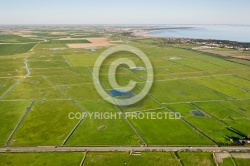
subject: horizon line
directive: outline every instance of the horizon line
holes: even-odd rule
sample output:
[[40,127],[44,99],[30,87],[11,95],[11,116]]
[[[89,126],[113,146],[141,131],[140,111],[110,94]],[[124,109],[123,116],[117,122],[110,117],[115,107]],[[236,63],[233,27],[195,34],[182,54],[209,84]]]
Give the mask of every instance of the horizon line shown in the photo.
[[239,25],[246,26],[250,26],[250,24],[215,24],[217,23],[209,24],[200,24],[192,23],[188,24],[184,23],[171,24],[169,23],[165,24],[163,23],[157,24],[153,23],[137,24],[131,23],[127,24],[119,23],[107,23],[103,24],[95,23],[83,23],[79,24],[71,23],[54,23],[56,24],[48,23],[32,23],[34,24],[27,23],[17,24],[13,23],[9,24],[4,24],[0,23],[0,27],[2,25],[234,25],[241,26]]

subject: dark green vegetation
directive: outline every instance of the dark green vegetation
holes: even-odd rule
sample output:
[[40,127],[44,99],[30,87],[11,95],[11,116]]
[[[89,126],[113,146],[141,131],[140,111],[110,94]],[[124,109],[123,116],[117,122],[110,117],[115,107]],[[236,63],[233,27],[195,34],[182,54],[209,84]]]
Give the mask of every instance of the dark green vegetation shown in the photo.
[[36,45],[32,43],[30,44],[0,44],[0,56],[7,55],[11,55],[24,53],[28,51],[34,47]]
[[0,35],[0,43],[22,43],[35,42],[39,42],[40,40],[28,38],[16,35],[6,34],[4,35]]

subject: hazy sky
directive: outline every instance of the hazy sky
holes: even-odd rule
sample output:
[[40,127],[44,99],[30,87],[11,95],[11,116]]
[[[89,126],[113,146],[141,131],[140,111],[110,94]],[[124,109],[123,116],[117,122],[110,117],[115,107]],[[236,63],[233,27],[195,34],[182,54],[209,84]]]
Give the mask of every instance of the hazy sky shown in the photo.
[[1,0],[0,11],[0,24],[250,24],[250,0],[150,0],[152,1],[146,0]]

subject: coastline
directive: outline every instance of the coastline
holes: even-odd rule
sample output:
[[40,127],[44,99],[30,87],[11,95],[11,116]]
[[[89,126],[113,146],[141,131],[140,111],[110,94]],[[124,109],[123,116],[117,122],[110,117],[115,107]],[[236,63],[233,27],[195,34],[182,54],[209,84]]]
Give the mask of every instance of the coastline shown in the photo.
[[[174,37],[160,36],[152,35],[148,33],[160,31],[163,29],[156,29],[154,30],[146,30],[139,32],[133,32],[134,37],[135,36],[146,37],[154,38],[165,39],[180,39],[193,40],[197,40],[212,41],[218,41],[233,42],[248,44],[250,44],[250,42],[243,42],[230,40],[218,39],[211,39],[213,38],[209,39],[195,38],[179,37]],[[179,28],[170,28],[173,29],[181,29]],[[137,34],[140,33],[142,34]]]
[[170,42],[177,43],[189,43],[201,45],[212,46],[227,48],[237,49],[240,50],[249,51],[250,49],[250,42],[243,42],[226,40],[210,39],[205,39],[187,38],[178,38],[162,36],[157,36],[151,35],[148,33],[158,31],[160,30],[149,30],[145,31],[145,30],[140,32],[136,31],[137,32],[131,32],[131,35],[136,37],[149,38],[158,39],[162,39]]
[[[159,30],[149,30],[145,31],[144,29],[144,31],[137,33],[139,32],[132,32],[131,35],[136,37],[143,38],[160,39],[167,43],[178,44],[195,44],[195,45],[211,47],[216,48],[226,48],[234,50],[245,51],[250,51],[250,41],[249,43],[245,43],[236,41],[223,40],[207,39],[201,39],[183,38],[179,38],[163,37],[151,35],[148,33],[157,31]],[[250,60],[250,56],[229,55],[225,55],[224,53],[221,54],[217,52],[216,54],[214,51],[214,53],[204,50],[199,52],[202,52],[214,54],[225,57],[229,57],[233,58],[246,60]]]

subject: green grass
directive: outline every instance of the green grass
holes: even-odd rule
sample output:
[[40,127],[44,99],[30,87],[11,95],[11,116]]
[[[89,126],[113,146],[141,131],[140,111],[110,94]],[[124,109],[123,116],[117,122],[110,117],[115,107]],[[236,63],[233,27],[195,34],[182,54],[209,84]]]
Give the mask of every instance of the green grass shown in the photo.
[[248,98],[250,97],[250,93],[249,93],[243,89],[242,89],[231,84],[226,83],[213,78],[194,78],[196,79],[191,79],[194,81],[209,88],[211,88],[217,91],[227,95],[230,97],[244,99],[244,98]]
[[246,68],[247,66],[240,64],[234,62],[228,61],[227,60],[220,57],[219,59],[219,57],[205,56],[199,56],[201,57],[197,57],[197,59],[202,60],[204,62],[205,62],[215,65],[228,69],[235,69]]
[[152,110],[157,109],[155,110],[161,109],[164,107],[158,103],[154,100],[147,96],[148,97],[146,97],[142,100],[137,103],[134,104],[129,106],[123,106],[122,109],[126,112],[134,112],[143,111],[150,110],[154,109]]
[[65,85],[69,86],[80,85],[91,84],[93,83],[93,79],[90,73],[79,75],[76,73],[75,75],[72,71],[71,73],[68,74],[70,75],[59,75],[56,77],[50,76],[46,77],[55,84],[61,87],[61,86],[65,86]]
[[[94,117],[94,114],[92,117],[88,116],[85,118],[73,134],[69,140],[66,145],[71,146],[78,146],[83,145],[88,146],[92,145],[96,146],[101,145],[136,145],[136,146],[140,145],[140,140],[135,133],[122,116],[120,119],[117,115],[117,118],[110,119]],[[105,102],[82,102],[81,104],[83,108],[84,108],[89,112],[109,112],[115,114],[119,111],[112,105]],[[100,129],[101,126],[106,126],[102,129]]]
[[236,119],[241,119],[242,117],[242,116],[232,110],[222,106],[214,102],[209,102],[205,103],[195,103],[196,106],[202,110],[213,116],[214,116],[219,119],[222,120],[224,120],[226,122],[227,120]]
[[234,166],[234,164],[231,158],[227,158],[223,159],[223,162],[219,163],[219,166]]
[[31,49],[36,45],[32,43],[33,44],[0,44],[0,56],[9,55],[19,54],[28,52]]
[[243,79],[238,77],[236,77],[232,75],[228,76],[223,76],[213,77],[215,78],[226,83],[228,83],[232,85],[236,86],[242,89],[247,92],[249,92],[250,90],[250,80]]
[[66,57],[73,66],[93,66],[97,58],[97,55],[66,55]]
[[[233,120],[227,121],[228,124],[236,129],[242,133],[246,137],[250,135],[250,130],[249,132],[250,125],[249,120],[250,122],[249,118],[245,118],[243,119],[244,118],[237,120]],[[241,137],[243,137],[242,135]]]
[[[14,58],[12,59],[0,59],[0,78],[1,76],[3,77],[18,76],[22,76],[26,74],[26,71],[24,62],[22,58]],[[6,56],[2,56],[2,58],[4,57]]]
[[[67,116],[70,111],[80,111],[72,102],[79,102],[82,107],[90,112],[118,112],[118,109],[104,101],[97,92],[93,84],[93,79],[87,67],[93,68],[96,60],[106,48],[99,48],[94,51],[83,49],[69,49],[66,44],[75,43],[90,43],[86,40],[58,40],[59,38],[66,37],[78,38],[94,36],[101,36],[99,28],[94,32],[78,30],[41,29],[32,31],[40,38],[48,40],[37,45],[30,54],[24,54],[36,44],[17,44],[27,42],[38,42],[38,40],[26,38],[14,35],[0,35],[0,42],[9,42],[13,44],[1,44],[0,47],[0,62],[0,96],[6,92],[20,77],[13,76],[23,76],[27,74],[23,60],[28,57],[28,66],[32,73],[1,99],[0,112],[3,112],[3,118],[0,127],[4,127],[3,134],[0,144],[4,143],[18,120],[23,114],[27,106],[23,103],[29,103],[34,100],[36,104],[21,124],[11,141],[11,146],[60,145],[79,120],[71,121]],[[153,64],[155,81],[150,93],[155,99],[164,104],[173,111],[180,112],[185,119],[209,137],[221,144],[229,144],[228,137],[238,137],[240,136],[227,129],[227,126],[219,121],[220,120],[230,125],[244,134],[249,134],[249,99],[249,77],[250,65],[247,61],[220,57],[182,48],[192,48],[197,46],[189,45],[180,45],[166,44],[157,39],[144,39],[136,40],[110,32],[113,36],[109,40],[130,40],[129,44],[138,47],[146,54]],[[140,146],[141,142],[132,129],[124,119],[114,120],[95,120],[86,118],[81,123],[67,142],[68,146],[113,145],[133,145]],[[130,119],[132,123],[149,145],[212,145],[212,143],[181,120],[148,120]],[[124,57],[129,58],[135,62],[137,66],[146,67],[135,55],[124,52],[119,52],[114,54],[104,62],[101,71],[100,79],[105,89],[111,89],[108,80],[108,75],[109,66],[115,59]],[[126,85],[130,79],[139,82],[138,86],[143,87],[146,81],[139,77],[146,76],[146,71],[138,71],[118,69],[116,75],[119,84]],[[124,112],[148,111],[152,109],[159,112],[163,111],[160,104],[148,96],[143,100],[131,106],[121,107]],[[197,117],[192,115],[191,110],[198,110],[188,102],[193,103],[216,118],[206,115],[206,117]],[[54,35],[50,32],[66,32],[67,34]],[[64,46],[65,50],[50,50]],[[101,125],[106,125],[102,131],[98,129]],[[240,102],[232,98],[245,99]],[[135,88],[133,92],[139,92],[139,88]],[[66,57],[73,67],[67,64]],[[5,109],[14,110],[6,113]],[[13,122],[8,118],[13,115]],[[181,58],[173,60],[173,57]]]
[[28,165],[45,166],[43,165],[52,166],[56,165],[69,166],[78,165],[80,164],[84,154],[79,152],[67,153],[53,153],[49,152],[51,153],[0,153],[0,164],[1,166],[22,165]]
[[247,110],[250,110],[249,99],[248,100],[244,100],[232,101],[225,101],[217,102],[220,104],[237,112],[242,115],[247,116],[245,117],[250,117],[250,112]]
[[233,159],[229,156],[229,157],[221,159],[224,160],[222,162],[218,162],[218,165],[221,166],[235,166]]
[[[152,146],[155,145],[208,145],[212,145],[212,143],[204,137],[182,121],[183,120],[175,119],[170,119],[167,115],[167,119],[164,118],[160,119],[146,119],[148,118],[140,119],[130,118],[131,121],[141,134],[147,143]],[[161,112],[159,109],[158,111],[154,111],[157,112]]]
[[177,73],[186,72],[184,73],[191,72],[195,72],[200,71],[193,68],[177,64],[170,64],[161,68],[171,73]]
[[3,94],[7,94],[6,93],[18,80],[18,78],[0,78],[0,96],[5,95]]
[[59,99],[66,99],[66,97],[52,85],[49,82],[49,81],[44,78],[40,76],[36,76],[38,77],[29,77],[23,80],[12,90],[4,97],[4,99],[9,100],[9,99],[14,100],[22,100],[20,99],[33,100],[40,99],[44,100]]
[[14,102],[0,101],[0,123],[1,128],[0,133],[0,146],[3,146],[6,142],[8,138],[16,126],[23,116],[26,110],[26,108],[31,104],[28,102]]
[[197,117],[192,117],[184,118],[188,121],[193,125],[197,127],[198,129],[211,138],[219,144],[222,145],[227,144],[231,144],[230,139],[231,137],[235,137],[242,138],[239,135],[229,130],[227,126],[215,119],[207,117],[199,117],[195,116]]
[[[196,103],[194,104],[200,107],[196,109],[196,107],[189,104],[177,104],[167,105],[170,109],[176,112],[180,112],[185,119],[192,124],[209,137],[213,139],[215,141],[220,144],[229,143],[229,137],[236,137],[241,138],[241,136],[227,129],[227,126],[222,123],[216,119],[215,119],[209,115],[210,114],[212,115],[234,127],[240,131],[246,134],[247,129],[249,125],[245,123],[248,121],[244,121],[244,118],[235,113],[235,112],[215,103],[207,102],[209,103]],[[196,110],[200,110],[200,109],[204,110],[208,113],[207,115],[204,111],[205,117],[193,116],[190,111]],[[232,118],[236,118],[233,121]],[[243,124],[238,124],[240,122]],[[228,117],[231,116],[231,118]]]
[[170,81],[154,82],[154,83],[150,92],[150,93],[160,101],[164,103],[185,102],[197,101],[218,100],[223,99],[226,97],[222,95],[217,93],[209,89],[192,83],[192,82],[185,80],[168,80]]
[[245,79],[249,81],[250,80],[249,77],[250,79],[250,74],[248,73],[239,73],[235,75],[241,78]]
[[69,65],[65,60],[51,61],[52,60],[43,61],[39,61],[35,60],[37,61],[29,61],[30,68],[53,68],[64,67],[68,67]]
[[72,120],[67,117],[70,112],[81,112],[72,102],[68,101],[64,101],[56,102],[36,102],[22,123],[13,137],[10,143],[11,146],[34,146],[57,145],[57,146],[62,144],[64,140],[73,128],[78,121],[77,119]]
[[177,112],[181,113],[182,117],[188,117],[193,116],[191,112],[194,110],[198,110],[196,108],[191,105],[187,103],[181,103],[177,104],[168,104],[170,105],[166,104],[166,105],[169,109],[175,112]]
[[7,34],[5,35],[0,35],[0,43],[19,43],[34,42],[38,42],[39,40],[32,39],[24,37],[23,37],[16,35]]
[[[130,83],[128,82],[133,81],[137,83],[143,84],[142,88],[144,85],[145,87],[145,81],[142,79],[130,73],[128,74],[117,74],[116,73],[115,78],[119,86],[124,87],[125,87]],[[111,75],[99,75],[99,79],[101,83],[102,84],[104,89],[108,90],[118,88],[120,87],[111,86],[110,82],[109,81],[109,76]],[[138,87],[135,86],[134,91],[131,92],[136,92],[140,91]]]
[[238,158],[234,158],[235,163],[240,166],[248,166],[250,162],[250,159],[249,158],[247,159]]
[[235,62],[246,66],[250,66],[250,62],[247,60],[240,59],[232,58],[227,59],[232,62]]
[[130,156],[128,152],[91,152],[87,154],[87,156],[84,165],[89,166],[108,166],[113,165],[118,166],[127,165],[148,166],[161,166],[170,165],[174,165],[176,166],[181,165],[179,161],[176,159],[172,153],[162,152],[142,152],[141,155],[131,155]]
[[60,87],[70,98],[77,101],[95,101],[102,100],[101,96],[98,93],[95,88],[93,83],[89,83],[85,84],[81,82],[80,85],[73,85]]
[[178,155],[179,155],[181,160],[184,164],[186,166],[215,166],[215,165],[212,154],[210,153],[193,152],[188,153],[186,152],[179,152]]
[[206,71],[217,70],[221,70],[225,68],[218,66],[220,65],[216,65],[209,63],[196,59],[181,59],[179,60],[174,61],[179,64],[180,64],[194,68],[198,70]]
[[62,76],[66,76],[77,75],[77,73],[71,70],[73,69],[69,68],[53,68],[53,70],[50,69],[52,68],[33,68],[32,71],[31,76],[45,76],[47,77],[60,76],[58,77]]

